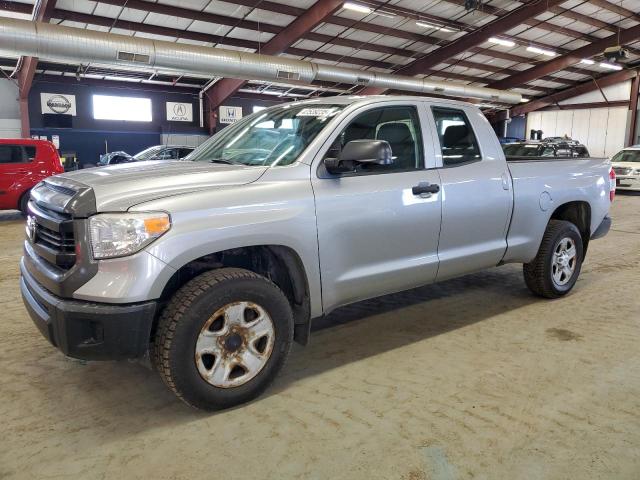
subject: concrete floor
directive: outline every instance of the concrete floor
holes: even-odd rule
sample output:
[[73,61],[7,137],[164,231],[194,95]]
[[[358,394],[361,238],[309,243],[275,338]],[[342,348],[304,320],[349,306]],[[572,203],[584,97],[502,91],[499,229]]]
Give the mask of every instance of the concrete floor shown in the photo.
[[282,376],[263,398],[248,405],[215,414],[197,413],[176,400],[155,374],[135,363],[82,363],[64,358],[42,338],[22,307],[18,287],[18,262],[24,222],[17,215],[5,214],[0,217],[0,309],[0,478],[148,479],[287,478],[314,479],[538,479],[640,479],[640,196],[618,196],[613,208],[615,228],[605,239],[593,243],[574,293],[561,300],[547,301],[531,296],[523,283],[520,266],[508,266],[346,308],[319,324],[307,349],[296,347]]

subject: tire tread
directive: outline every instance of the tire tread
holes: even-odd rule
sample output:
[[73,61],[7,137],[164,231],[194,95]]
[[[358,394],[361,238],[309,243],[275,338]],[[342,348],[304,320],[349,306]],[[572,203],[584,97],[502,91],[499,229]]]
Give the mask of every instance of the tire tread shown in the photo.
[[170,351],[175,330],[182,317],[193,302],[208,289],[222,282],[241,279],[249,279],[267,282],[276,288],[279,288],[265,277],[246,269],[226,267],[203,273],[188,282],[176,292],[161,314],[158,323],[153,347],[152,362],[163,381],[172,392],[184,402],[195,408],[202,408],[188,401],[175,383],[170,365]]

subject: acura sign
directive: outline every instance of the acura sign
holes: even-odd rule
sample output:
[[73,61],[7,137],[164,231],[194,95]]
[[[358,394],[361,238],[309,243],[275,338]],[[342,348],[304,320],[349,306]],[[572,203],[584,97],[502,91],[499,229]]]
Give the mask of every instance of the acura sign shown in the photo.
[[76,116],[76,104],[75,95],[65,94],[61,94],[41,93],[41,110],[43,114],[62,114]]
[[193,122],[193,108],[191,103],[171,102],[166,102],[167,120],[170,121],[176,121]]

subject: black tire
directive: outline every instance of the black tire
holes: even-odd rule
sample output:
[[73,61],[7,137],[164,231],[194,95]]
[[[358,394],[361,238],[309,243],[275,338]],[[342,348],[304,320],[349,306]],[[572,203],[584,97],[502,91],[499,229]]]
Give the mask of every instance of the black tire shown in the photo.
[[28,192],[23,193],[19,200],[18,204],[18,208],[21,212],[24,217],[28,216],[28,203],[30,196],[30,191],[26,191]]
[[[534,294],[551,299],[558,298],[570,292],[579,277],[583,258],[583,246],[581,234],[576,226],[571,222],[559,220],[551,220],[546,229],[536,257],[529,263],[523,265],[523,271],[526,284]],[[572,239],[576,249],[575,266],[571,275],[564,284],[559,284],[554,280],[552,263],[554,254],[560,243],[565,238]]]
[[[178,290],[160,316],[153,347],[152,360],[164,382],[174,393],[186,403],[194,407],[207,410],[223,409],[247,402],[257,397],[269,386],[283,366],[289,353],[293,337],[294,325],[293,316],[289,302],[281,290],[266,278],[248,270],[233,268],[222,268],[204,273],[191,280]],[[252,302],[264,308],[271,318],[275,332],[275,338],[270,356],[260,371],[244,384],[227,388],[217,387],[206,381],[199,371],[195,359],[196,342],[205,324],[214,313],[226,305],[241,301]]]

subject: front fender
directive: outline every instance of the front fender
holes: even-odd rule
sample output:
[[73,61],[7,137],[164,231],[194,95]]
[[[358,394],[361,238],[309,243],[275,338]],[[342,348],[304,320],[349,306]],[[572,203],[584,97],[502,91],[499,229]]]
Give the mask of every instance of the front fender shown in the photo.
[[163,199],[136,206],[134,210],[164,210],[170,212],[172,220],[172,229],[147,248],[147,252],[176,270],[190,262],[206,255],[236,248],[265,245],[278,245],[290,248],[297,254],[302,262],[308,278],[312,317],[321,315],[322,311],[314,199],[309,178],[278,182],[259,182],[235,188],[194,193],[168,199]]

